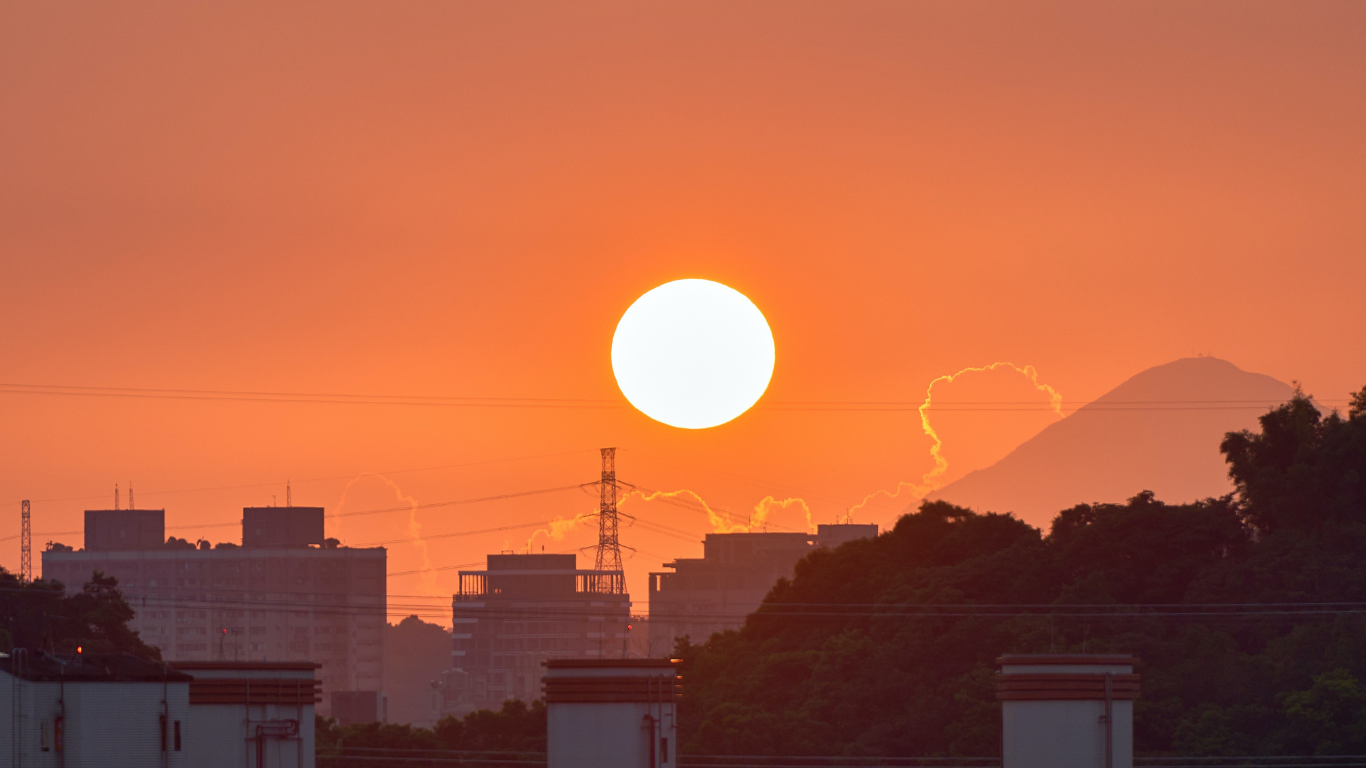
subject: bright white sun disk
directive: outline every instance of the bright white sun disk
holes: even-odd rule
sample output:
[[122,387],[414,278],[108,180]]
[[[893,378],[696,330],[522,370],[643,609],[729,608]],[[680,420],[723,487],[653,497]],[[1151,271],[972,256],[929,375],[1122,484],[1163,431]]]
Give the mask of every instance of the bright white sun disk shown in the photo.
[[634,302],[619,321],[612,343],[612,365],[619,387],[631,404],[653,419],[679,428],[700,429],[724,424],[745,412],[763,395],[773,374],[775,349],[772,333],[762,313],[746,296],[720,283],[698,279],[672,281],[647,292]]

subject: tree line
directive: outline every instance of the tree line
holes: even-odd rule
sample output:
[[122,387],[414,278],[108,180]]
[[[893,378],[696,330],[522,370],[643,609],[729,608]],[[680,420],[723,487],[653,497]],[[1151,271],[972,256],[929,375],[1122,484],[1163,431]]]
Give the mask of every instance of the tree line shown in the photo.
[[1117,504],[1082,504],[1058,513],[1046,534],[1007,514],[980,513],[941,501],[925,502],[881,536],[813,553],[797,565],[793,578],[779,581],[741,629],[677,647],[684,679],[680,721],[685,752],[708,754],[987,756],[999,754],[1000,710],[994,699],[994,658],[1003,653],[1124,652],[1140,656],[1143,693],[1135,708],[1135,747],[1142,753],[1198,755],[1366,754],[1366,550],[1366,395],[1354,394],[1348,413],[1323,415],[1303,393],[1261,417],[1259,432],[1228,433],[1221,445],[1236,491],[1228,496],[1186,504],[1165,504],[1146,491]]

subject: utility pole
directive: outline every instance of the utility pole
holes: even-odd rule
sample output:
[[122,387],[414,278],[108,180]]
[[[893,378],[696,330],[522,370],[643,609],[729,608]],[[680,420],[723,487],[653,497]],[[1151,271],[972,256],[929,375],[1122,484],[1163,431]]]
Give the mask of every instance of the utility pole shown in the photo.
[[32,583],[31,533],[30,510],[30,500],[22,500],[21,505],[21,551],[20,574],[22,581],[26,583]]
[[[623,569],[618,535],[617,490],[615,475],[615,448],[601,448],[602,464],[600,491],[599,538],[595,560],[595,570],[619,571]],[[625,591],[624,578],[611,579],[611,592],[620,593]]]

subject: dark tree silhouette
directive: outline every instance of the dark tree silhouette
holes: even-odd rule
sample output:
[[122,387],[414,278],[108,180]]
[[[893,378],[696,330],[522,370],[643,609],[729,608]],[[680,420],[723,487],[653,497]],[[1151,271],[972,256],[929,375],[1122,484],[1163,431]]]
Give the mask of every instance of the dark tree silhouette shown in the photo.
[[126,626],[135,614],[117,589],[117,580],[96,571],[80,592],[68,595],[60,582],[40,580],[25,584],[15,575],[0,569],[0,649],[26,648],[54,653],[74,653],[78,647],[89,653],[128,653],[147,659],[160,660],[158,649],[142,642],[136,633]]

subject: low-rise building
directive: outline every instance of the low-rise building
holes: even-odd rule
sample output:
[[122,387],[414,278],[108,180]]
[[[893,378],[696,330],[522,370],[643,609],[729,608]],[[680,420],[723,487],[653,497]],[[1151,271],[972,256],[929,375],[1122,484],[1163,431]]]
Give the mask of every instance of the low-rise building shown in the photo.
[[208,662],[177,662],[172,668],[193,677],[188,686],[189,719],[185,726],[192,741],[190,753],[201,761],[192,764],[207,766],[239,766],[243,768],[305,766],[314,765],[315,737],[314,707],[321,699],[321,681],[314,678],[319,664],[311,662],[264,662],[260,661]]
[[707,534],[703,543],[704,558],[681,558],[663,565],[673,572],[651,572],[649,584],[649,656],[661,657],[671,654],[676,638],[688,637],[694,642],[704,642],[714,633],[741,627],[746,616],[757,609],[779,578],[790,577],[797,562],[818,547],[834,548],[848,541],[878,536],[876,524],[819,525],[815,535],[804,533],[745,533]]
[[314,706],[318,698],[314,664],[245,662],[175,666],[122,654],[56,656],[19,649],[0,656],[0,722],[5,722],[6,748],[0,751],[0,768],[145,768],[254,768],[268,765],[283,768],[314,767]]
[[534,700],[541,697],[542,663],[550,659],[620,658],[628,653],[630,605],[622,571],[579,570],[574,554],[489,554],[485,571],[460,571],[460,592],[453,596],[452,667],[461,671],[440,678],[440,715],[462,715],[479,708],[497,709],[506,699]]
[[95,510],[86,512],[86,547],[75,552],[51,548],[42,554],[42,576],[77,590],[96,570],[118,579],[120,591],[136,613],[127,625],[171,662],[275,661],[318,662],[325,695],[323,711],[330,714],[333,693],[368,692],[377,703],[368,719],[383,719],[383,657],[386,610],[386,550],[382,548],[346,548],[323,538],[324,509],[317,507],[245,508],[243,519],[243,544],[195,545],[175,539],[153,546],[165,530],[163,510]]

